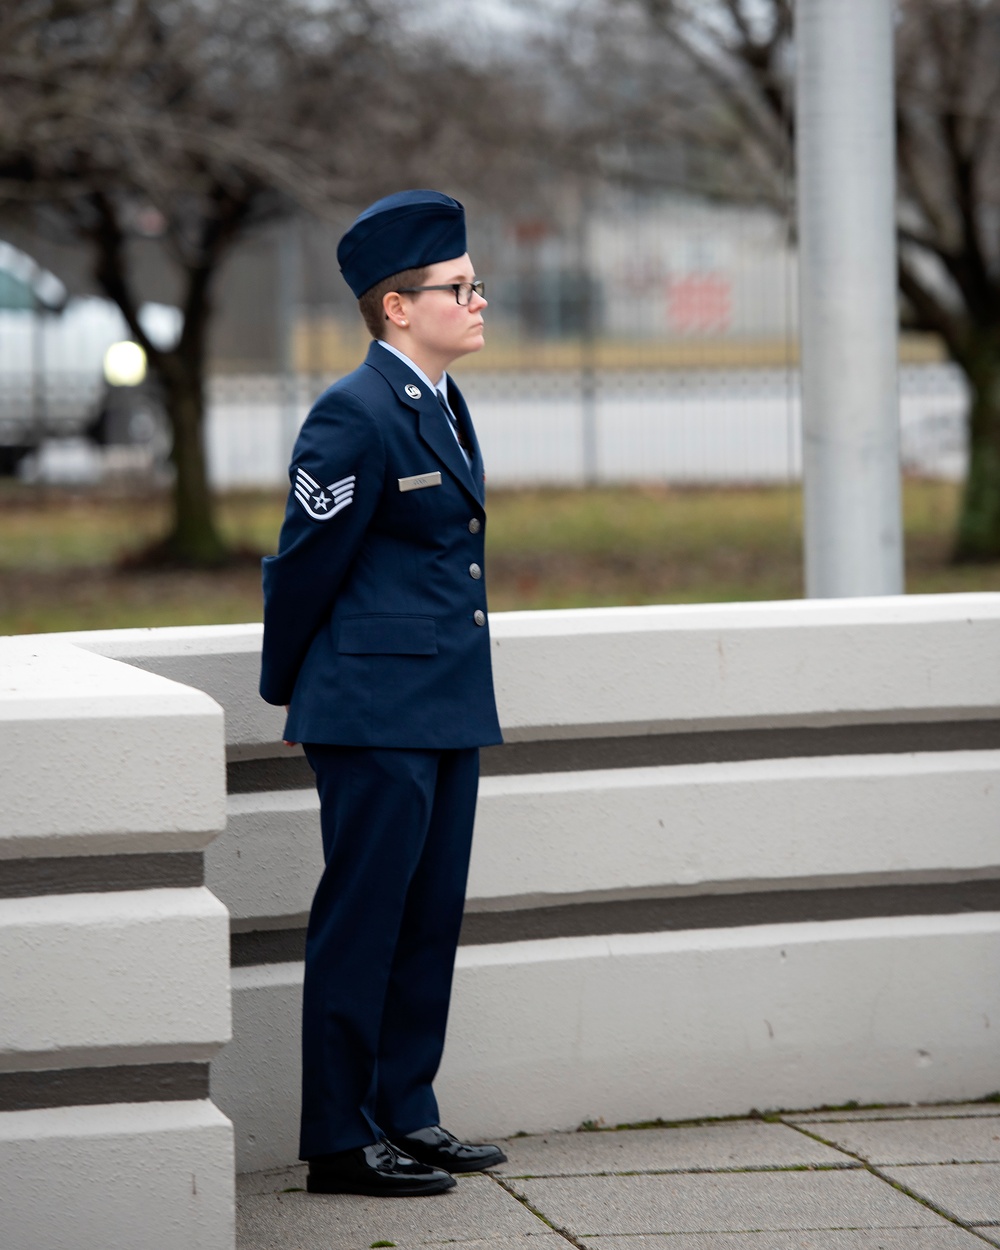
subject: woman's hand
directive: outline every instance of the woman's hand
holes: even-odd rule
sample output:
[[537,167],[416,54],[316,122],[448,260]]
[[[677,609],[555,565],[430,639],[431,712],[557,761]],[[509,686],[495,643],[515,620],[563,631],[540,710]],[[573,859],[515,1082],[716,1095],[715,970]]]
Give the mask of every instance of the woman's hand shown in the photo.
[[[293,747],[300,744],[296,742],[285,739],[283,739],[283,744],[288,747]],[[290,709],[290,705],[285,705],[286,716]]]

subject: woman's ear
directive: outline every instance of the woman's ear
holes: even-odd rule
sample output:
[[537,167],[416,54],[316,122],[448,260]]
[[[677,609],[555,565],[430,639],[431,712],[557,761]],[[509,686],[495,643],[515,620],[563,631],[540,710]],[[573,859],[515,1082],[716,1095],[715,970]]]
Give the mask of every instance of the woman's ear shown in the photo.
[[405,307],[402,298],[398,292],[389,292],[383,298],[383,309],[386,320],[399,327],[406,327],[408,324]]

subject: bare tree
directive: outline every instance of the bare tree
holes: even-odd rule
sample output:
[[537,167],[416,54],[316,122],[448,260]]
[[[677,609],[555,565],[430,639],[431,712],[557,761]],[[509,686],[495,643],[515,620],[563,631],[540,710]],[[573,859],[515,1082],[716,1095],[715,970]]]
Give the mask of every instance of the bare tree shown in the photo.
[[[162,388],[173,433],[174,522],[158,556],[180,564],[220,564],[229,554],[216,526],[204,455],[204,383],[214,286],[221,265],[248,234],[298,208],[321,216],[407,185],[485,177],[503,161],[483,158],[488,145],[496,158],[515,144],[509,122],[526,108],[485,56],[475,65],[457,55],[429,24],[413,20],[423,5],[391,0],[6,0],[0,12],[0,208],[30,214],[52,232],[88,247],[97,286],[117,304]],[[136,263],[137,241],[152,236],[169,261],[184,319],[180,339],[168,350],[150,340],[139,318],[142,294]]]
[[[936,334],[966,378],[971,396],[968,423],[969,467],[953,554],[958,561],[1000,559],[1000,0],[896,0],[899,283],[903,326]],[[623,114],[627,139],[618,156],[622,175],[639,178],[650,165],[645,153],[670,139],[688,154],[683,176],[687,186],[788,211],[793,147],[794,5],[791,0],[583,0],[578,13],[603,28],[619,62],[634,56],[647,91]],[[667,66],[683,65],[683,72],[648,73],[658,55]]]
[[897,39],[897,137],[899,192],[900,285],[910,325],[938,334],[967,379],[971,398],[968,420],[969,465],[955,550],[959,560],[995,560],[1000,558],[1000,3],[996,0],[907,0],[901,8]]

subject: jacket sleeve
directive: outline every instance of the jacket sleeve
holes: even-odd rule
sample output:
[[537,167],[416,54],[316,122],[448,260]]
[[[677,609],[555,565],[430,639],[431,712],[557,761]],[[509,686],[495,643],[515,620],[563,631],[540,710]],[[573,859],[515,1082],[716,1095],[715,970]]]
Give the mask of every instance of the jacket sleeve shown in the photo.
[[300,667],[315,635],[330,616],[337,593],[361,545],[382,491],[386,460],[385,449],[375,417],[362,401],[347,391],[334,389],[321,396],[305,421],[294,448],[289,472],[291,486],[277,554],[263,559],[264,627],[260,692],[265,701],[280,705],[290,703]]

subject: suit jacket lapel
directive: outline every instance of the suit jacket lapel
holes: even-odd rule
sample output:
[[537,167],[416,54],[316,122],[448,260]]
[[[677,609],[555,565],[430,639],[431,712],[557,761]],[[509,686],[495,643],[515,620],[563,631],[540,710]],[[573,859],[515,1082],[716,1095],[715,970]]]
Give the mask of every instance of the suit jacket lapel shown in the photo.
[[452,474],[466,490],[475,495],[469,468],[462,451],[448,425],[448,419],[441,409],[434,393],[428,397],[424,396],[414,404],[419,413],[418,424],[420,436],[443,462]]
[[[401,403],[415,411],[419,435],[465,490],[482,505],[483,499],[483,472],[481,455],[464,400],[453,382],[448,394],[454,411],[463,421],[474,450],[471,470],[441,408],[435,393],[420,382],[405,363],[373,341],[365,361],[384,376]],[[408,386],[419,393],[415,396],[406,392]]]

